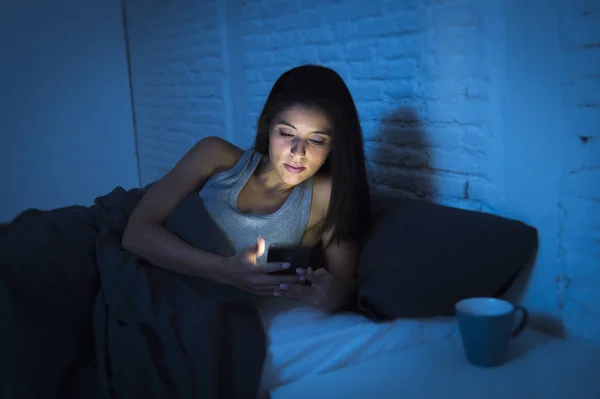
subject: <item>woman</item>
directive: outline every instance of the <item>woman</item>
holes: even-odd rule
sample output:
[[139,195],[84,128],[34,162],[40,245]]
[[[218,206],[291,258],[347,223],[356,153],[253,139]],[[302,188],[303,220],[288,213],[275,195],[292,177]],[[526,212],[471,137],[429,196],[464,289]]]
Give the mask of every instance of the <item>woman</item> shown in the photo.
[[[169,173],[150,188],[130,217],[122,242],[123,248],[147,260],[156,266],[179,273],[206,278],[257,294],[291,297],[331,311],[343,309],[354,296],[355,275],[360,246],[368,229],[369,213],[369,195],[361,129],[356,108],[348,88],[337,73],[325,66],[305,65],[286,71],[274,84],[259,118],[254,148],[247,152],[219,138],[209,137],[201,140],[185,155]],[[185,198],[198,190],[214,220],[234,244],[237,254],[231,258],[224,258],[192,247],[168,232],[162,227],[169,216]],[[297,276],[268,274],[287,265],[264,263],[265,245],[283,242],[309,246],[322,245],[329,270],[308,271],[312,285],[298,284],[307,277],[300,268]]]

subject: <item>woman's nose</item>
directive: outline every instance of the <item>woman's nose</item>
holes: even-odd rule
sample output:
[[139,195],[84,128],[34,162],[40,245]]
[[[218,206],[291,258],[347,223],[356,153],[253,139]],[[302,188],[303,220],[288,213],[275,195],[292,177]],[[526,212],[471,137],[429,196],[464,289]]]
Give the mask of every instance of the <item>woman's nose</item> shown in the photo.
[[292,143],[291,153],[294,155],[304,156],[306,153],[306,148],[305,144],[303,140],[294,140],[293,145]]

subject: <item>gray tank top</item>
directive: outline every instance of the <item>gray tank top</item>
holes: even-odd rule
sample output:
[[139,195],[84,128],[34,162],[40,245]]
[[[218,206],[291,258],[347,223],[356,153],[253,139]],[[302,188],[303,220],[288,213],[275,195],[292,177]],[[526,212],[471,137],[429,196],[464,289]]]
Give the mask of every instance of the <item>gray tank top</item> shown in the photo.
[[257,262],[265,263],[269,245],[276,244],[300,244],[308,223],[312,197],[313,178],[309,179],[294,188],[282,206],[272,214],[254,214],[240,213],[237,204],[239,194],[254,172],[262,157],[260,153],[253,150],[247,150],[232,168],[216,175],[209,179],[199,194],[206,208],[216,223],[231,242],[236,251],[255,244],[258,236],[264,237],[266,244],[265,253]]

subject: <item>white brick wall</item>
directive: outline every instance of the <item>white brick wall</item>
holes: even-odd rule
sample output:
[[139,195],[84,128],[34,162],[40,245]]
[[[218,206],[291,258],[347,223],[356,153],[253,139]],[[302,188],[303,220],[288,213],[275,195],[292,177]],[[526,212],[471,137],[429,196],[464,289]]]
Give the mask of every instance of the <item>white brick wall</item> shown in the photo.
[[135,117],[142,184],[146,184],[163,176],[173,165],[197,140],[209,135],[224,136],[225,127],[224,80],[222,57],[221,29],[218,16],[218,0],[185,1],[127,0],[126,5],[127,26],[129,35]]
[[366,148],[375,187],[396,193],[427,198],[463,207],[480,209],[486,204],[481,201],[487,186],[491,184],[485,166],[485,155],[488,150],[485,138],[490,128],[486,124],[490,104],[486,92],[490,80],[487,68],[483,19],[477,1],[434,2],[429,6],[421,1],[355,1],[245,2],[242,7],[245,75],[248,85],[248,124],[253,126],[270,87],[278,76],[288,68],[304,62],[320,63],[336,69],[346,81],[355,98],[365,130]]
[[520,219],[540,228],[541,249],[524,304],[533,311],[564,322],[567,334],[600,340],[600,216],[599,171],[600,121],[600,11],[595,0],[559,1],[546,4],[543,0],[505,0],[494,2],[472,0],[296,0],[170,2],[127,0],[138,142],[144,184],[161,177],[194,141],[210,134],[234,139],[235,143],[247,148],[252,142],[256,119],[274,81],[283,71],[302,63],[320,63],[336,69],[347,83],[356,100],[366,139],[366,149],[374,186],[386,192],[427,199],[459,207],[490,211]]
[[560,186],[560,216],[561,220],[559,256],[564,266],[565,273],[562,277],[566,286],[562,304],[567,328],[574,333],[594,339],[600,338],[600,4],[593,0],[578,0],[562,6],[560,15],[559,38],[565,61],[562,83],[562,99],[565,112],[565,129],[562,144],[564,154]]

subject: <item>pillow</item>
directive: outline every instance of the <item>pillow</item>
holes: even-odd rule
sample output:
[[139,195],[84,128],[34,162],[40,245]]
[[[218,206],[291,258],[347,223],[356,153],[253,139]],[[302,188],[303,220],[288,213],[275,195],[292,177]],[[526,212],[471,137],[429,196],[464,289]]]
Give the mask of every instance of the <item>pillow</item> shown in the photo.
[[360,311],[373,320],[377,321],[402,317],[429,317],[441,315],[454,315],[454,303],[466,297],[479,296],[500,296],[509,285],[521,269],[535,253],[537,246],[537,230],[521,222],[486,213],[466,210],[416,200],[380,199],[373,201],[374,215],[373,229],[364,245],[359,262],[358,277],[358,306]]

